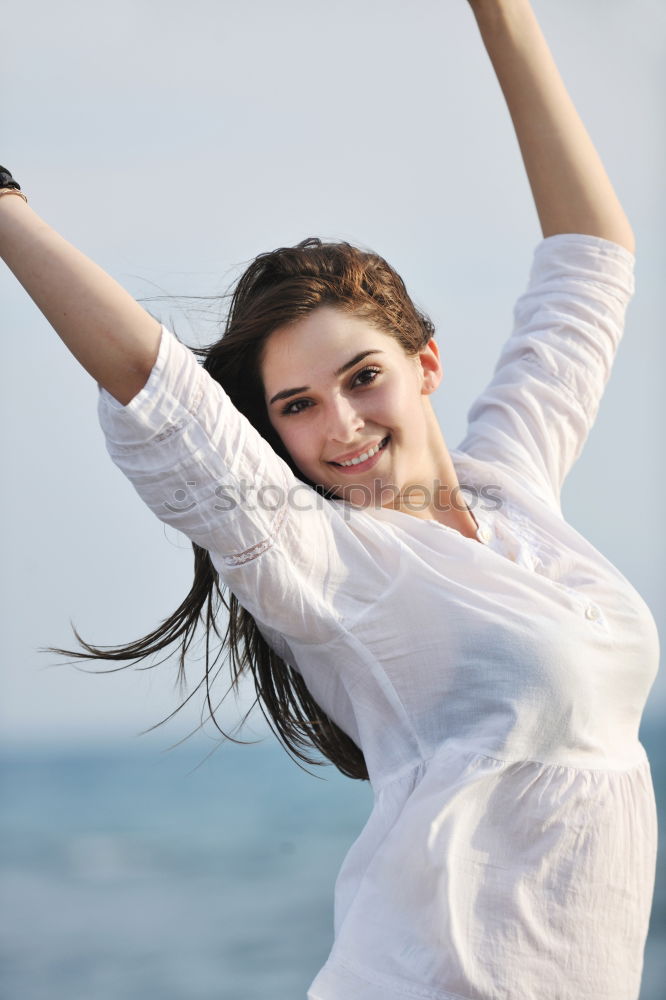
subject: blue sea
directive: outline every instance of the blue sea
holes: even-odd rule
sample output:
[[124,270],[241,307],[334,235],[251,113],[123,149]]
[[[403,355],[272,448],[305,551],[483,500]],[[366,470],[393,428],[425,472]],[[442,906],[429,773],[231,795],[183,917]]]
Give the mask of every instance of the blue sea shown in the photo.
[[[151,737],[104,749],[8,748],[1,750],[0,997],[10,1000],[304,1000],[307,988],[328,955],[333,936],[333,887],[339,865],[369,813],[372,798],[367,784],[346,779],[331,767],[312,768],[318,779],[300,770],[271,736],[248,747],[225,743],[206,760],[212,744],[187,743],[165,753]],[[663,1000],[666,980],[666,877],[661,854],[640,1000]],[[661,748],[659,729],[644,724],[640,735],[650,757],[663,830],[666,801],[666,748]]]

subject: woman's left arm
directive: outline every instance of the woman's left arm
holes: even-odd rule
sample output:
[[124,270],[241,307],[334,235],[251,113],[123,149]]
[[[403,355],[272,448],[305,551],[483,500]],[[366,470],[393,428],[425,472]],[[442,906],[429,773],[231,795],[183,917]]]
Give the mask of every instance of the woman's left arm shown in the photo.
[[566,89],[529,0],[468,0],[508,106],[535,202],[544,238],[555,234],[576,233],[600,237],[623,246],[633,254],[635,250],[634,234],[597,152]]

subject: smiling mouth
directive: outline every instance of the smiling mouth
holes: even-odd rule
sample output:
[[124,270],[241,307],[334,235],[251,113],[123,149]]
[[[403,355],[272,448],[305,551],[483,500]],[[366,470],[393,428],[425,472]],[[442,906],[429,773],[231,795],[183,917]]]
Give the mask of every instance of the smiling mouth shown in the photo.
[[329,463],[339,468],[349,469],[364,464],[377,456],[385,448],[389,441],[390,435],[382,440],[376,447],[368,452],[364,452],[356,458],[344,463],[333,462]]

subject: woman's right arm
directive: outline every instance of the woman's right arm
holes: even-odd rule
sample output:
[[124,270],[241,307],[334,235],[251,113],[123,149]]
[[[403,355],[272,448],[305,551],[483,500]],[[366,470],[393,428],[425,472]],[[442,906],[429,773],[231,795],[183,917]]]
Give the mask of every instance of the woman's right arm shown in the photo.
[[20,197],[8,194],[0,197],[0,255],[71,352],[96,381],[124,406],[144,387],[157,356],[162,328],[115,280],[58,234]]
[[[485,46],[504,95],[513,123],[544,237],[563,234],[585,234],[613,242],[635,254],[635,241],[632,229],[597,151],[567,90],[529,0],[469,0]],[[613,71],[599,59],[599,74]]]

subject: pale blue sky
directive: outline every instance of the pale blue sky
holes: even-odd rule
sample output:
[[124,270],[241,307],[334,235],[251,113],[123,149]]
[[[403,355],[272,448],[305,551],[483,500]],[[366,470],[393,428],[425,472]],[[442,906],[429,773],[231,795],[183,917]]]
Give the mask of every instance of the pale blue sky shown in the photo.
[[[488,379],[510,327],[513,302],[523,289],[540,230],[508,115],[466,0],[341,0],[334,4],[303,0],[175,3],[119,2],[109,5],[23,0],[0,44],[2,72],[2,161],[19,179],[37,212],[135,294],[218,294],[255,254],[314,235],[348,240],[379,251],[399,270],[416,302],[434,319],[446,373],[435,404],[451,448],[463,437],[467,408]],[[107,457],[96,417],[96,389],[7,270],[2,268],[4,375],[3,604],[7,612],[2,653],[2,730],[6,739],[130,738],[176,705],[175,666],[92,678],[34,651],[40,645],[72,645],[69,619],[93,643],[120,643],[142,636],[177,607],[191,583],[191,546],[148,512]],[[564,515],[639,589],[664,633],[663,427],[664,139],[666,9],[660,0],[539,0],[534,4],[560,68],[629,215],[637,237],[637,290],[614,371],[595,428],[564,489]],[[189,341],[213,339],[213,328],[203,316],[195,332],[173,307],[163,303],[161,317]],[[649,701],[650,713],[666,708],[666,679],[660,675]],[[163,730],[163,742],[188,732],[186,719]]]

